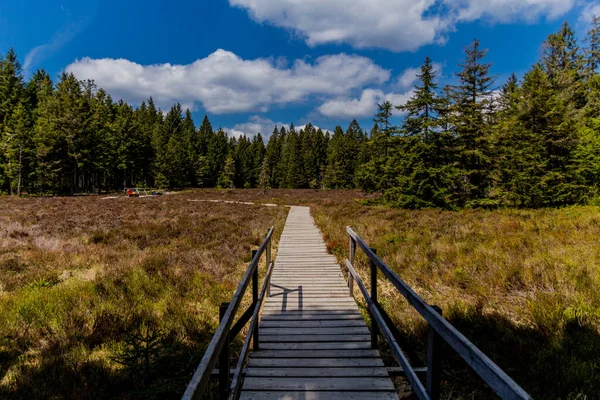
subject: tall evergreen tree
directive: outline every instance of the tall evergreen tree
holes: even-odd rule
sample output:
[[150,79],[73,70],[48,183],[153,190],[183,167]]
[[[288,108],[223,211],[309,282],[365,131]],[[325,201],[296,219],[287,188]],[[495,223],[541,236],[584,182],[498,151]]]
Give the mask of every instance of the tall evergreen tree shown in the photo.
[[465,49],[465,59],[460,65],[461,71],[456,74],[460,84],[453,87],[451,93],[453,104],[451,111],[450,123],[455,131],[457,142],[457,156],[461,171],[454,195],[457,203],[461,205],[470,204],[475,204],[484,199],[491,185],[490,178],[491,157],[489,145],[489,140],[491,131],[490,116],[492,101],[492,92],[495,79],[490,73],[491,64],[483,62],[488,50],[481,50],[479,41],[476,40]]
[[423,207],[450,207],[452,202],[450,198],[452,185],[456,172],[452,162],[451,152],[452,144],[452,136],[442,129],[442,122],[439,116],[446,106],[446,100],[437,96],[437,90],[436,76],[431,59],[427,56],[418,76],[419,81],[415,87],[414,94],[405,105],[397,107],[406,114],[402,127],[404,136],[398,139],[399,145],[395,150],[391,160],[390,171],[393,181],[393,187],[385,191],[384,196],[390,202],[402,207],[416,208]]

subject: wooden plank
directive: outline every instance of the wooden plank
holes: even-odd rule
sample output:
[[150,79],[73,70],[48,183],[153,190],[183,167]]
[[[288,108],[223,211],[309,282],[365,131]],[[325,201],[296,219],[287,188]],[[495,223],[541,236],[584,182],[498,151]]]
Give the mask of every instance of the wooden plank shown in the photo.
[[361,319],[357,319],[355,320],[316,320],[294,321],[281,321],[263,320],[260,325],[261,330],[268,328],[314,328],[337,327],[343,328],[350,327],[365,327],[365,322]]
[[313,335],[261,335],[260,339],[262,343],[267,343],[271,342],[275,343],[280,342],[353,342],[370,341],[370,334],[356,335],[321,335],[315,334]]
[[369,331],[366,326],[350,327],[309,327],[277,328],[270,328],[262,326],[260,332],[261,335],[309,335],[313,334],[324,335],[345,334],[343,335],[365,334],[369,334]]
[[244,382],[244,390],[251,390],[324,390],[341,391],[339,390],[354,391],[384,391],[395,390],[389,377],[385,378],[363,378],[359,377],[347,378],[329,377],[296,379],[291,378],[247,377]]
[[282,342],[284,343],[261,343],[259,348],[266,350],[337,350],[360,349],[370,349],[371,345],[370,342],[314,342],[292,343]]
[[363,316],[357,312],[355,313],[339,314],[324,313],[326,314],[304,313],[288,313],[290,314],[273,313],[263,314],[262,321],[308,321],[306,320],[315,321],[332,321],[336,320],[343,321],[355,320],[364,321]]
[[270,298],[265,304],[265,306],[277,306],[294,304],[308,306],[324,306],[333,305],[337,306],[342,305],[350,305],[356,308],[356,304],[352,298],[348,297],[315,297],[293,296],[288,296],[284,297]]
[[333,367],[337,368],[346,367],[384,367],[383,361],[379,358],[332,358],[321,359],[315,358],[311,359],[305,358],[275,358],[271,359],[265,358],[250,358],[248,366],[250,368],[269,367],[295,367],[299,368],[304,367],[313,367],[324,368]]
[[318,352],[302,350],[267,350],[255,352],[252,355],[253,358],[310,358],[323,359],[332,358],[336,359],[345,358],[374,358],[381,359],[377,350],[366,349],[368,350],[324,350]]
[[274,305],[274,304],[269,305],[265,305],[263,309],[263,314],[274,313],[291,313],[296,312],[305,313],[329,311],[330,312],[340,312],[344,313],[349,312],[358,312],[356,306],[340,304],[338,305],[334,304],[328,305],[300,305],[291,303],[293,304]]
[[246,371],[246,378],[251,377],[307,377],[311,378],[326,377],[385,377],[389,377],[386,368],[369,367],[327,368],[306,368],[290,367],[288,368],[278,367],[276,368],[248,368]]
[[261,391],[248,391],[242,393],[240,400],[398,400],[398,396],[393,392],[353,392],[331,391],[289,391],[283,392]]

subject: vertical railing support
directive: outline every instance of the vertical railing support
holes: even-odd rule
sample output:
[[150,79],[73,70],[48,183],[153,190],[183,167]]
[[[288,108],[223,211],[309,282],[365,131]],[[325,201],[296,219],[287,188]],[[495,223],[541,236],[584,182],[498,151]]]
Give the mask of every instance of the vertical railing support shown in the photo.
[[[230,382],[229,354],[229,349],[230,341],[229,332],[227,332],[225,342],[219,356],[219,399],[223,400],[228,399],[229,394]],[[220,321],[222,320],[230,304],[231,303],[222,303],[219,309]]]
[[[252,295],[253,307],[258,307],[258,293],[259,287],[258,289],[259,267],[259,260],[257,260],[254,271],[252,277]],[[252,334],[253,336],[253,347],[254,351],[258,351],[259,347],[259,339],[258,324],[255,324],[254,330]],[[252,260],[256,255],[258,250],[252,250]]]
[[[427,378],[426,389],[431,399],[432,400],[439,400],[440,396],[441,370],[441,344],[442,340],[438,333],[430,326],[428,328],[428,345],[427,368]],[[438,314],[442,315],[442,311],[440,307],[436,306],[431,306]]]
[[[349,259],[350,263],[354,266],[355,255],[356,251],[356,242],[350,235],[349,240]],[[350,297],[353,297],[354,287],[354,278],[352,274],[348,271],[348,283],[349,293]]]
[[[269,267],[270,267],[272,259],[272,241],[269,237],[269,239],[266,250],[266,265],[267,271]],[[271,288],[270,281],[267,286],[266,295],[268,297],[270,297],[270,286]]]
[[[377,270],[378,270],[377,266],[373,260],[370,260],[370,266],[371,274],[370,272],[371,280],[371,299],[373,303],[376,307],[378,306],[377,285]],[[378,345],[379,328],[377,324],[371,313],[371,345],[372,349],[377,349]],[[375,255],[377,253],[375,249],[371,249]]]

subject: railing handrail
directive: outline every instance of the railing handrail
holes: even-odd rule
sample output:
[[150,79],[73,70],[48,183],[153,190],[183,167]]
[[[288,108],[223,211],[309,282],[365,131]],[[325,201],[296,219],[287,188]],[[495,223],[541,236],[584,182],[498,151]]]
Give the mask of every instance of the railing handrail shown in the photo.
[[[370,260],[398,290],[413,308],[426,320],[429,325],[445,342],[449,344],[458,355],[503,399],[533,399],[530,395],[525,391],[497,365],[428,304],[416,293],[378,257],[375,253],[350,227],[346,227],[346,231],[352,240],[357,243]],[[369,294],[361,290],[367,300]],[[353,268],[353,262],[348,262]]]
[[243,297],[253,275],[258,267],[258,263],[263,253],[271,243],[274,227],[271,227],[261,245],[254,255],[238,287],[235,292],[223,317],[209,345],[206,350],[202,359],[187,387],[182,397],[183,400],[199,399],[205,388],[210,378],[224,345],[227,341],[231,326],[241,303]]

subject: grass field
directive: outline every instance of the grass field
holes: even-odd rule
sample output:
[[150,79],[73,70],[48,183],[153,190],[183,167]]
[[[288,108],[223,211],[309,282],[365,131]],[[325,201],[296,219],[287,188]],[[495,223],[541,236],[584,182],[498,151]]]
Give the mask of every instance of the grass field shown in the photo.
[[[330,251],[343,260],[349,251],[344,226],[351,225],[405,281],[427,301],[440,306],[447,318],[537,399],[594,399],[600,397],[600,207],[572,207],[561,209],[444,212],[435,210],[407,211],[359,204],[367,197],[356,191],[235,190],[231,191],[203,190],[160,198],[107,200],[98,198],[0,199],[0,398],[175,398],[181,393],[217,323],[216,307],[228,299],[241,278],[251,248],[258,246],[269,225],[275,225],[280,233],[286,213],[286,208],[188,201],[216,199],[265,203],[310,205]],[[399,326],[417,357],[425,360],[426,327],[422,319],[410,309],[389,284],[381,280],[380,301]],[[445,348],[443,382],[444,398],[494,398],[473,374]],[[368,269],[364,258],[358,258],[360,272],[366,283]]]
[[257,247],[270,226],[275,225],[277,238],[287,214],[285,208],[189,202],[196,197],[187,193],[157,198],[115,199],[103,200],[99,197],[15,199],[0,197],[0,398],[30,399],[179,398],[199,361],[218,323],[218,304],[230,299],[250,259],[250,250]]
[[[374,248],[383,259],[428,302],[441,306],[446,318],[537,399],[600,399],[600,211],[600,207],[575,207],[535,210],[469,210],[454,212],[433,210],[411,211],[361,205],[366,197],[357,191],[332,191],[326,192],[278,190],[265,193],[258,191],[204,192],[201,196],[231,200],[310,205],[317,224],[323,232],[329,249],[342,262],[348,255],[348,241],[344,227],[350,225]],[[415,349],[417,358],[426,359],[426,325],[386,281],[380,280],[380,301],[406,336],[406,345]],[[495,398],[474,374],[446,348],[443,379],[444,399]],[[368,269],[365,258],[358,257],[362,279],[368,286]]]

